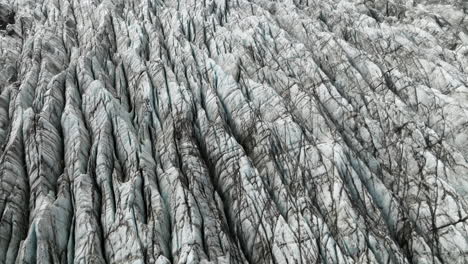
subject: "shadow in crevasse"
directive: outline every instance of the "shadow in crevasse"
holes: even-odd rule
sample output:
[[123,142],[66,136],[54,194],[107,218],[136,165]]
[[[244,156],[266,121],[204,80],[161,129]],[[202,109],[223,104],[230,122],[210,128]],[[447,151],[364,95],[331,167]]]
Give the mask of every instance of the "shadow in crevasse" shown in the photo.
[[14,24],[15,22],[15,12],[8,6],[4,4],[0,3],[0,30],[5,30],[8,24]]

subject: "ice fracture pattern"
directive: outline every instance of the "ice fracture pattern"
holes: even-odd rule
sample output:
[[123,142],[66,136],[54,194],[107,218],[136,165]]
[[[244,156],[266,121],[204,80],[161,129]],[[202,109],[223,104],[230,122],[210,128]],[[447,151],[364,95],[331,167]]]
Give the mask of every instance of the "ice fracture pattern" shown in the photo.
[[342,264],[464,264],[468,263],[468,2],[459,0],[27,0],[0,0],[0,264],[94,263],[171,264]]

